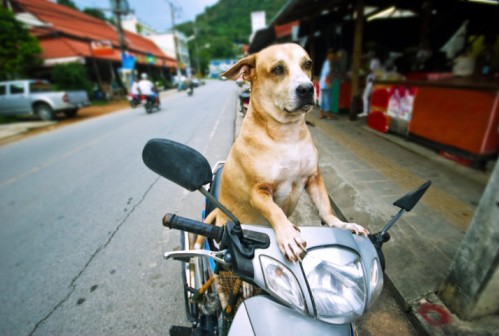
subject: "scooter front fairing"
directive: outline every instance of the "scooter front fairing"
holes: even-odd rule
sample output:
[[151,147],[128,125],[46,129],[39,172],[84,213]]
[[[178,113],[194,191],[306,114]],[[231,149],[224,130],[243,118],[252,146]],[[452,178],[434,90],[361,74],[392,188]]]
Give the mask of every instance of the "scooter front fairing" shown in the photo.
[[325,335],[338,336],[355,335],[354,327],[351,323],[341,324],[330,324],[311,318],[281,304],[273,300],[272,297],[260,295],[251,298],[244,301],[239,307],[230,328],[229,336],[250,335],[266,336],[285,335]]

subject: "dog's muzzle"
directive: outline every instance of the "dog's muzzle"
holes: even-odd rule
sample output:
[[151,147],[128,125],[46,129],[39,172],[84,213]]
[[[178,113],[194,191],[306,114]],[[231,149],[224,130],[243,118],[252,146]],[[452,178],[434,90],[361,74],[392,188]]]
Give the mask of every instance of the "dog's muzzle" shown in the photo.
[[307,113],[307,112],[311,111],[315,103],[314,98],[315,93],[313,83],[305,83],[299,85],[295,90],[296,96],[298,99],[298,103],[294,111]]
[[301,84],[295,89],[297,96],[301,99],[313,99],[314,91],[314,87],[312,83],[306,83],[305,84]]

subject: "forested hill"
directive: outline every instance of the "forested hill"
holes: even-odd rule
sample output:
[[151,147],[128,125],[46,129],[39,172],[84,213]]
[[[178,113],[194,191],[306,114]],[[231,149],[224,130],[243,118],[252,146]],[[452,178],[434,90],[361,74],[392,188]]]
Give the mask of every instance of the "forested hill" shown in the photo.
[[[197,28],[197,43],[199,47],[200,57],[215,58],[235,57],[239,55],[238,46],[245,44],[249,44],[249,37],[251,33],[251,13],[255,11],[265,11],[266,15],[266,24],[268,24],[289,0],[221,0],[211,7],[207,7],[204,13],[197,16],[195,24]],[[194,22],[187,22],[177,26],[177,29],[189,36],[193,35]]]

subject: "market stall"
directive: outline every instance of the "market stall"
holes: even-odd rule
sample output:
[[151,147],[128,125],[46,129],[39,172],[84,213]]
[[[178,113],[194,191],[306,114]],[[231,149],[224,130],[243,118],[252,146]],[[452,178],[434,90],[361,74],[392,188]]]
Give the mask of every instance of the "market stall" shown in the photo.
[[371,112],[368,117],[368,126],[382,132],[392,132],[424,143],[436,149],[443,155],[468,165],[480,165],[499,154],[499,81],[493,79],[465,78],[446,76],[443,78],[431,80],[375,81],[371,101]]

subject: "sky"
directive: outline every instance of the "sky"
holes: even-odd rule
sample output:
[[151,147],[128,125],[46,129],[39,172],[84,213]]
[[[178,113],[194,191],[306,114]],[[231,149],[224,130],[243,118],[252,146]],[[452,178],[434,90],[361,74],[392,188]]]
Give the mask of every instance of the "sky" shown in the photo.
[[[175,22],[176,24],[188,21],[193,21],[196,15],[203,13],[206,6],[212,6],[220,0],[128,0],[129,5],[140,22],[160,32],[166,31],[172,27],[171,13],[170,8],[170,3],[174,4],[175,12]],[[85,8],[90,7],[102,9],[108,4],[107,8],[110,8],[110,1],[94,0],[73,0],[76,5],[82,10]]]

